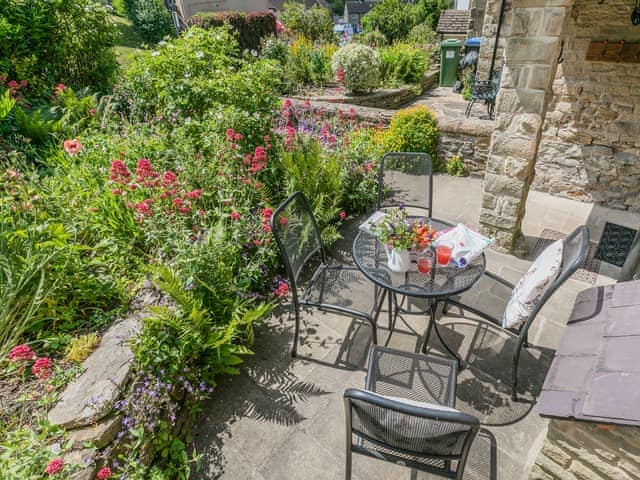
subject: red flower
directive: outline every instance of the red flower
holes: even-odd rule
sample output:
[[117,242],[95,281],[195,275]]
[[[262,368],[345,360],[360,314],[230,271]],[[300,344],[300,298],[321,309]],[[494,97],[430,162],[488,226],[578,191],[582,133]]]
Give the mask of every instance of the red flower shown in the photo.
[[15,347],[9,352],[8,356],[8,360],[11,362],[23,361],[28,360],[33,360],[36,358],[36,354],[31,350],[29,346],[23,344]]
[[180,198],[176,198],[174,199],[173,200],[173,204],[177,207],[178,207],[182,206],[183,202],[184,201]]
[[228,128],[226,131],[226,137],[227,141],[233,141],[235,135],[235,131],[231,128]]
[[40,379],[47,379],[51,374],[51,368],[52,366],[51,359],[47,357],[43,357],[37,359],[33,365],[31,371],[33,375]]
[[260,171],[266,167],[267,157],[266,152],[262,146],[256,146],[253,156],[251,160],[251,165],[248,170],[251,173],[256,173]]
[[148,198],[136,204],[134,207],[138,212],[146,216],[151,216],[152,214],[151,206],[153,202],[152,198]]
[[122,161],[118,160],[113,160],[110,169],[111,174],[110,176],[110,180],[117,183],[124,184],[122,185],[129,183],[131,175],[126,166]]
[[339,215],[340,219],[344,220],[346,217],[347,216],[345,212],[344,211],[340,211],[342,212],[339,212]]
[[288,285],[285,281],[281,280],[280,280],[277,287],[274,291],[274,294],[279,297],[285,297],[287,294],[289,289]]
[[279,220],[279,224],[282,226],[286,226],[288,223],[288,218],[286,217],[281,217]]
[[342,83],[344,79],[345,73],[343,69],[339,69],[336,73],[336,82],[338,83]]
[[162,185],[166,187],[174,183],[177,179],[177,178],[176,174],[171,171],[167,171],[163,174],[162,181]]
[[56,85],[54,89],[54,95],[58,96],[59,95],[68,87],[62,83],[60,83]]
[[260,214],[262,215],[263,221],[268,222],[270,219],[273,213],[273,209],[271,208],[265,208],[260,210]]
[[230,215],[231,219],[234,220],[240,220],[241,216],[240,213],[236,212],[237,211],[232,211]]
[[97,472],[97,479],[100,480],[105,480],[111,477],[112,473],[109,467],[105,466]]
[[55,458],[49,462],[45,469],[45,473],[51,476],[56,474],[62,470],[64,465],[64,460],[61,458]]
[[183,206],[178,209],[180,213],[186,214],[190,212],[190,208],[187,206]]
[[202,190],[198,189],[191,191],[186,193],[185,196],[188,198],[195,199],[199,199],[202,193]]
[[[160,175],[154,171],[152,166],[149,160],[145,158],[141,158],[138,162],[136,167],[136,171],[137,177],[136,181],[140,182],[144,182],[145,179],[152,179],[156,178]],[[153,183],[146,182],[146,186],[152,186]]]
[[83,146],[82,145],[77,139],[72,139],[74,140],[65,140],[63,143],[63,149],[69,154],[74,155],[78,153],[82,150]]

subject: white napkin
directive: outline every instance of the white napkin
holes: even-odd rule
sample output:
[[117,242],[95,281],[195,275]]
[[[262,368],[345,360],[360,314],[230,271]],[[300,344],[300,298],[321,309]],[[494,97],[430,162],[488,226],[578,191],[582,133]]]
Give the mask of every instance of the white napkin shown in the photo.
[[463,224],[458,224],[453,228],[438,236],[435,242],[436,247],[441,244],[450,245],[452,249],[451,259],[453,263],[462,268],[469,264],[473,259],[482,254],[483,250],[492,244],[494,240],[493,238],[488,238],[473,230]]

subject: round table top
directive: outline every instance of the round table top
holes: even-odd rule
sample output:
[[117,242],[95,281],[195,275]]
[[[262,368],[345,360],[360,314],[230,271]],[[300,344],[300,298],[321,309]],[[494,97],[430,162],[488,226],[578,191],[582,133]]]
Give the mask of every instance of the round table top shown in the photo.
[[[353,257],[359,269],[372,281],[382,287],[404,295],[425,298],[443,298],[460,293],[472,287],[484,273],[486,268],[486,259],[484,253],[471,261],[467,266],[460,268],[451,263],[447,266],[441,266],[436,263],[434,254],[431,271],[425,274],[418,272],[415,255],[411,255],[411,265],[408,271],[404,273],[397,273],[390,270],[387,264],[387,255],[384,247],[377,237],[368,232],[360,230],[354,239],[353,248]],[[438,231],[451,226],[431,219],[431,226]],[[413,220],[420,220],[420,217],[412,217]]]

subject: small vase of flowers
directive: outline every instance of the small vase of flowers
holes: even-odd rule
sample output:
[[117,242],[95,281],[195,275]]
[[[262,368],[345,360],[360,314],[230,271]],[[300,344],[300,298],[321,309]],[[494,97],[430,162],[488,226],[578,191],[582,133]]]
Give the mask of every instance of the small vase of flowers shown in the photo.
[[371,229],[372,233],[378,237],[385,247],[387,254],[388,266],[391,271],[402,273],[408,271],[410,266],[410,251],[423,251],[435,238],[436,232],[429,223],[421,220],[416,221],[409,219],[405,207],[396,207],[388,210],[380,221],[373,225]]

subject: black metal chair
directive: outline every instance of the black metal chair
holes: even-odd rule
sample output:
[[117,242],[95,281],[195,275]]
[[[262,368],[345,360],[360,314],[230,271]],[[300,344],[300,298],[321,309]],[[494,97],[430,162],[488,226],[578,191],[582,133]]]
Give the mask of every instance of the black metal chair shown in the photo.
[[428,153],[416,152],[390,152],[383,155],[381,159],[379,169],[377,202],[376,206],[378,210],[403,205],[407,207],[425,210],[427,218],[432,216],[433,193],[433,171],[432,158]]
[[[276,209],[271,218],[271,228],[278,246],[281,252],[289,280],[295,314],[295,328],[292,355],[296,357],[300,326],[300,305],[312,306],[324,310],[336,312],[367,320],[372,327],[372,342],[377,344],[376,320],[386,293],[376,291],[373,295],[362,294],[363,290],[373,289],[372,283],[355,267],[344,265],[329,265],[328,257],[321,240],[320,232],[304,195],[300,192],[295,192]],[[356,286],[361,291],[354,293]]]
[[[589,240],[589,232],[587,227],[583,225],[577,228],[563,240],[563,249],[561,269],[555,279],[542,295],[533,307],[526,320],[518,328],[509,328],[504,330],[518,337],[512,361],[512,399],[517,401],[518,371],[520,356],[523,347],[528,347],[528,335],[530,327],[540,310],[555,292],[578,268],[584,261],[588,252]],[[482,319],[501,327],[501,318],[498,318],[487,312],[477,309],[465,302],[465,294],[447,298],[443,311],[446,312],[448,305],[452,304],[476,314]],[[501,295],[504,299],[506,305],[514,289],[515,285],[496,275],[487,271],[481,281],[491,281],[492,292],[499,296],[499,290],[503,290],[506,295]],[[471,294],[473,289],[466,293]],[[481,288],[478,284],[475,288]]]
[[353,452],[449,478],[461,479],[471,444],[479,429],[479,422],[477,418],[455,409],[457,363],[452,359],[406,352],[379,346],[372,346],[369,353],[368,371],[364,389],[347,389],[344,394],[346,422],[346,458],[345,479],[351,480]]
[[465,113],[465,117],[469,117],[472,108],[476,101],[483,100],[487,107],[487,112],[491,120],[493,118],[495,107],[495,101],[499,90],[502,73],[502,66],[492,72],[491,78],[488,80],[473,80],[471,84],[471,92],[472,96],[466,107]]

